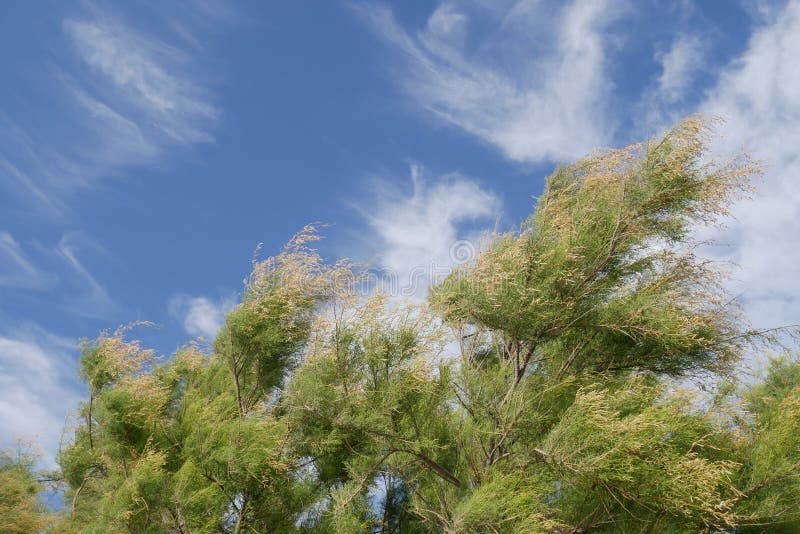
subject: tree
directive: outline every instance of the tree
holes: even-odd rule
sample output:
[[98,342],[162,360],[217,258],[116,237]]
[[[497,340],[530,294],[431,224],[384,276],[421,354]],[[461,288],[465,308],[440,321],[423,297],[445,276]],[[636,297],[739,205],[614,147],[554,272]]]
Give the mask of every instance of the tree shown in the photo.
[[[431,291],[429,306],[402,306],[379,295],[364,299],[357,291],[360,269],[346,263],[327,265],[309,245],[318,237],[308,226],[277,256],[254,264],[240,304],[229,315],[209,351],[191,344],[163,362],[118,331],[83,344],[82,373],[91,393],[60,461],[70,503],[57,528],[59,532],[573,532],[639,532],[758,531],[766,525],[789,532],[800,528],[800,443],[800,368],[794,360],[776,360],[764,378],[748,389],[730,374],[746,349],[772,341],[767,333],[752,331],[722,288],[720,266],[696,256],[692,232],[697,225],[714,223],[748,187],[748,178],[759,170],[744,156],[719,165],[707,162],[708,123],[693,116],[656,141],[598,153],[554,171],[533,215],[516,231],[496,236],[475,262],[461,267]],[[680,385],[688,376],[718,390],[711,399]]]

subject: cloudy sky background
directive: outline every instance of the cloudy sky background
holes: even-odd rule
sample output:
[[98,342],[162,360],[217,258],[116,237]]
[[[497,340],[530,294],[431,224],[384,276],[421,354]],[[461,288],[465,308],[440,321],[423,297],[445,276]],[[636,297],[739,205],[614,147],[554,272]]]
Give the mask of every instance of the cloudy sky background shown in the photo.
[[798,291],[800,168],[800,2],[575,0],[569,2],[482,0],[406,3],[320,2],[311,8],[290,3],[175,1],[166,7],[155,1],[124,6],[101,2],[38,2],[4,4],[0,30],[0,332],[0,446],[23,436],[40,440],[46,463],[52,463],[66,418],[84,393],[76,378],[76,340],[130,321],[149,320],[158,326],[134,334],[166,355],[194,336],[213,337],[227,310],[234,305],[257,243],[270,255],[306,222],[326,222],[321,250],[328,258],[349,257],[410,278],[422,267],[448,268],[454,242],[477,239],[486,229],[513,227],[529,213],[552,167],[601,146],[619,146],[659,134],[683,116],[698,111],[726,118],[716,149],[723,155],[745,150],[768,165],[754,200],[737,205],[734,218],[708,254],[737,263],[731,286],[758,327],[800,322]]

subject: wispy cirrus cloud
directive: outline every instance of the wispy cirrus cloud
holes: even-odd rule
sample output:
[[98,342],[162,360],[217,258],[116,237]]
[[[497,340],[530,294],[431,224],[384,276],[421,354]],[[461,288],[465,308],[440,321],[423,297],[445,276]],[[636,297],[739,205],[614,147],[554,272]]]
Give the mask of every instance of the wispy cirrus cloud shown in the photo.
[[111,297],[105,287],[92,273],[81,258],[81,253],[92,252],[102,255],[106,254],[103,248],[89,236],[76,232],[70,232],[63,235],[55,248],[55,255],[67,265],[70,271],[69,277],[65,277],[68,286],[66,298],[67,306],[75,312],[83,315],[105,317],[117,310],[118,306]]
[[[10,160],[4,153],[0,150],[0,183],[11,193],[9,197],[13,196],[19,198],[24,199],[30,204],[34,205],[38,210],[46,213],[51,217],[60,217],[64,211],[64,207],[58,198],[48,192],[47,179],[33,170],[24,170]],[[25,146],[25,140],[19,136],[19,132],[14,132],[17,128],[6,118],[0,124],[0,139],[13,137],[17,146]],[[2,129],[6,129],[6,135],[2,135]],[[28,150],[29,155],[33,151]],[[10,146],[4,143],[6,147]]]
[[[432,13],[423,29],[413,31],[403,28],[387,7],[362,6],[356,9],[376,35],[402,54],[401,67],[394,72],[399,85],[418,105],[435,116],[496,147],[509,159],[530,163],[574,158],[610,141],[615,121],[607,106],[614,86],[606,69],[608,51],[614,41],[608,31],[627,9],[624,2],[612,0],[575,0],[561,7],[545,3],[523,1],[479,4],[444,0]],[[473,23],[489,17],[498,28],[486,34],[472,34]]]
[[[21,245],[10,232],[0,230],[0,285],[6,296],[26,296],[35,302],[45,297],[48,308],[59,308],[81,316],[107,318],[119,309],[104,286],[87,266],[87,260],[113,260],[109,253],[89,235],[79,232],[66,232],[52,245],[35,241]],[[0,316],[0,328],[9,323],[8,319]],[[0,315],[6,310],[0,305]],[[46,295],[41,291],[46,289],[50,291]]]
[[[188,16],[172,26],[167,22],[178,17],[177,13],[161,14],[173,31],[142,30],[118,11],[87,4],[83,12],[63,18],[59,60],[43,60],[42,66],[50,88],[45,120],[35,120],[13,108],[0,109],[0,185],[49,218],[59,218],[68,212],[69,200],[75,192],[109,179],[125,175],[133,169],[163,165],[193,146],[214,142],[214,130],[221,115],[203,58],[208,51],[201,48],[202,35],[207,32],[210,20]],[[221,16],[229,24],[232,11],[210,2],[199,2],[191,12]]]
[[134,124],[140,133],[155,146],[169,141],[185,145],[213,141],[210,130],[218,118],[219,111],[211,102],[208,91],[194,79],[188,66],[192,58],[186,53],[158,39],[136,31],[113,19],[96,17],[92,19],[68,19],[63,22],[64,30],[80,57],[95,75],[98,83],[95,97],[79,96],[78,100],[88,109],[108,120],[121,121],[129,131]]

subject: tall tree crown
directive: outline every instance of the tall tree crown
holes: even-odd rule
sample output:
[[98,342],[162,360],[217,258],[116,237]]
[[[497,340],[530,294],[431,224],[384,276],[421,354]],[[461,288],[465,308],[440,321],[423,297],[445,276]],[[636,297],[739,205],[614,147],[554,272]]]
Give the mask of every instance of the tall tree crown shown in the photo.
[[[68,502],[57,524],[57,532],[396,532],[725,532],[796,531],[800,526],[800,364],[788,358],[774,360],[767,375],[753,385],[737,383],[727,375],[748,348],[767,337],[751,330],[723,288],[721,267],[698,256],[693,234],[698,225],[717,223],[736,199],[748,192],[748,180],[759,168],[744,156],[718,165],[708,158],[709,122],[691,116],[660,139],[621,149],[600,151],[552,173],[532,215],[515,231],[493,237],[481,254],[430,291],[429,305],[406,307],[378,294],[365,299],[354,289],[359,270],[344,261],[328,266],[311,246],[317,234],[307,226],[276,257],[254,263],[239,305],[231,311],[212,346],[188,345],[168,359],[158,359],[120,330],[83,345],[82,372],[90,393],[59,457]],[[718,394],[704,399],[675,379],[704,379]]]

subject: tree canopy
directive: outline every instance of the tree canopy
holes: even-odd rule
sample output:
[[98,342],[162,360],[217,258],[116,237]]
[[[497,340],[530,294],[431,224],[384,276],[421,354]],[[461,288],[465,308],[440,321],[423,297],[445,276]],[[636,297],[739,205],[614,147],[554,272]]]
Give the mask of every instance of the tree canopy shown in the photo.
[[[313,247],[315,228],[307,226],[274,258],[255,262],[242,296],[211,345],[189,344],[169,358],[160,358],[134,341],[126,327],[82,344],[81,373],[90,391],[58,459],[67,493],[53,531],[67,533],[424,532],[563,532],[800,532],[800,361],[776,356],[758,381],[737,381],[734,368],[748,350],[769,349],[769,335],[752,330],[724,288],[724,267],[699,256],[693,234],[698,225],[717,224],[760,169],[745,156],[717,163],[708,157],[709,122],[692,116],[659,139],[617,150],[602,150],[551,174],[533,214],[515,231],[493,236],[481,254],[431,289],[427,305],[404,305],[382,295],[364,296],[358,292],[359,267],[343,262],[327,265]],[[0,502],[0,517],[22,517],[18,532],[42,530],[31,495],[32,469],[3,460]]]

